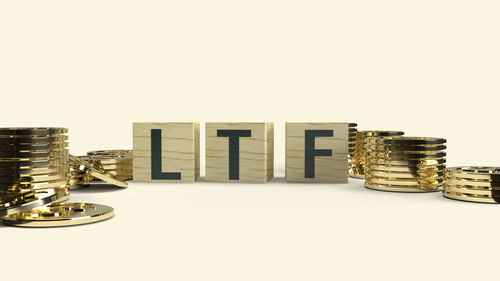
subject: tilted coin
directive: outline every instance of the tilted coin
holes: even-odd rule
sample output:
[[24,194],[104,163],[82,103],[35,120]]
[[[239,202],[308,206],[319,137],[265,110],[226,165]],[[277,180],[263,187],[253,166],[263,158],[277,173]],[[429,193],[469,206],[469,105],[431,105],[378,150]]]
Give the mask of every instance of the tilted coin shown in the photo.
[[101,169],[94,166],[90,163],[89,162],[77,157],[70,155],[69,159],[70,161],[73,165],[77,164],[83,167],[84,167],[84,169],[88,170],[89,175],[102,180],[111,184],[122,187],[127,187],[128,185],[127,183],[123,181],[118,179],[114,176],[107,172]]
[[0,217],[22,212],[38,207],[54,202],[61,202],[69,199],[69,192],[64,189],[46,189],[42,190],[37,190],[32,192],[22,193],[18,193],[0,192]]
[[95,156],[99,155],[104,156],[110,156],[115,157],[113,156],[122,157],[132,157],[133,151],[131,150],[98,150],[96,151],[91,151],[87,152],[87,155],[90,156]]
[[23,212],[10,215],[3,218],[3,223],[10,225],[24,227],[53,227],[68,226],[86,224],[102,221],[113,217],[114,213],[114,209],[111,207],[103,205],[88,203],[55,203],[42,207]]

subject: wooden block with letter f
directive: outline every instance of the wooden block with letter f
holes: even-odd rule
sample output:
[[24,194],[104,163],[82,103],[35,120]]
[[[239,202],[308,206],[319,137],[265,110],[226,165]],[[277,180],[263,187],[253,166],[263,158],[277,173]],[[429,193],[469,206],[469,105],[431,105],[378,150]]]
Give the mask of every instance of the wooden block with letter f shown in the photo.
[[233,182],[264,183],[273,177],[274,169],[274,124],[270,122],[234,123],[218,123],[212,122],[206,124],[206,180],[220,182]]
[[200,126],[198,122],[188,122],[144,123],[133,123],[133,177],[134,181],[156,182],[193,182],[200,177]]
[[293,123],[286,122],[286,178],[287,182],[302,182],[343,183],[347,183],[348,179],[348,123]]

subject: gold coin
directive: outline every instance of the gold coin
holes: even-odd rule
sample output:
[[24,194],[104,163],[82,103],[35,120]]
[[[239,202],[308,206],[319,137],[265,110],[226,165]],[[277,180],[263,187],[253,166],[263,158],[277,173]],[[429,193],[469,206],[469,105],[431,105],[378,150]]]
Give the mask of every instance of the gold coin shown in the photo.
[[370,170],[365,173],[373,177],[393,178],[402,179],[426,179],[432,177],[433,179],[437,177],[441,178],[444,176],[444,172],[434,171],[411,172],[402,172],[384,171],[380,171],[369,169]]
[[500,202],[500,198],[478,195],[465,195],[458,193],[448,191],[444,190],[443,192],[443,196],[447,198],[463,201],[473,202],[486,203],[498,203]]
[[365,154],[367,159],[368,158],[384,159],[393,160],[437,160],[442,159],[447,156],[445,152],[434,153],[432,154],[417,153],[409,154],[411,153],[406,154],[400,153],[375,152],[373,152],[367,151]]
[[373,158],[370,157],[366,159],[367,163],[394,166],[408,166],[429,165],[438,165],[445,164],[447,160],[443,158],[439,159],[426,159],[420,160],[422,159],[413,160],[409,159],[403,160],[393,160],[389,159]]
[[450,184],[460,185],[465,186],[488,187],[500,187],[500,181],[477,180],[465,179],[461,179],[453,177],[448,176],[446,181]]
[[365,164],[367,169],[375,170],[379,171],[398,172],[413,172],[426,171],[430,170],[438,172],[443,172],[444,174],[446,167],[446,165],[421,165],[423,164],[417,165],[405,165],[401,166],[377,164],[366,163],[368,164]]
[[400,178],[378,177],[374,177],[367,174],[365,177],[366,181],[377,184],[393,185],[416,186],[427,186],[425,187],[431,186],[442,185],[444,181],[442,177],[435,177],[427,179],[428,178],[416,179],[404,179]]
[[60,166],[39,167],[29,168],[18,167],[10,168],[0,168],[0,176],[4,176],[15,175],[25,176],[40,175],[58,173],[65,173],[67,169],[68,168],[63,165],[58,165]]
[[0,217],[22,212],[38,207],[54,202],[61,202],[69,199],[69,192],[63,189],[46,189],[42,190],[37,190],[32,192],[22,193],[18,193],[0,192]]
[[19,136],[33,136],[46,135],[63,134],[68,133],[68,129],[66,128],[48,128],[50,127],[44,128],[36,128],[32,127],[34,128],[0,128],[0,135]]
[[9,225],[25,227],[55,227],[76,225],[87,224],[105,220],[114,216],[114,209],[108,206],[88,203],[54,203],[47,206],[3,217],[3,223]]
[[446,139],[441,138],[427,137],[419,137],[399,136],[394,136],[390,137],[372,137],[366,138],[366,143],[375,144],[385,144],[406,145],[437,145],[446,143]]
[[95,151],[91,151],[87,152],[87,155],[90,156],[102,156],[121,157],[132,157],[133,151],[131,150],[99,150]]
[[491,189],[483,189],[467,187],[450,184],[445,184],[444,189],[450,192],[461,193],[459,194],[468,195],[481,195],[494,196],[499,197],[500,195],[500,189],[493,190]]
[[400,192],[417,193],[432,192],[439,191],[441,187],[442,186],[437,186],[433,188],[425,189],[420,188],[413,186],[407,186],[389,185],[373,183],[369,182],[365,182],[364,186],[367,188],[375,190],[383,191]]
[[454,177],[467,179],[488,180],[500,180],[500,167],[485,167],[479,166],[465,167],[451,167],[446,169],[449,173],[450,177]]
[[361,138],[376,137],[396,136],[399,136],[404,135],[404,132],[400,131],[384,131],[370,130],[368,131],[357,131],[357,136]]
[[421,146],[396,146],[380,145],[366,144],[365,149],[378,152],[409,152],[413,153],[415,152],[436,151],[440,151],[446,149],[446,145]]

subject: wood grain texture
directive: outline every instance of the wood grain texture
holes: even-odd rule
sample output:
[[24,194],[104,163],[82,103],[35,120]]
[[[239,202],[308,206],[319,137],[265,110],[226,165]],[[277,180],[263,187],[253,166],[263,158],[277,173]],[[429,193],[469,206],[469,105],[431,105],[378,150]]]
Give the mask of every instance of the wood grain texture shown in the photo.
[[[348,179],[348,123],[294,123],[286,122],[286,178],[287,182],[333,183],[347,183]],[[316,137],[314,143],[315,149],[328,149],[332,150],[332,156],[318,156],[314,157],[315,169],[314,178],[305,178],[305,130],[334,130],[333,137]]]
[[[273,177],[274,171],[274,123],[270,122],[236,123],[212,123],[206,123],[206,180],[218,182],[236,182],[259,183],[264,183]],[[229,141],[228,137],[217,137],[217,130],[251,130],[251,137],[241,137],[239,140],[239,179],[229,179]]]
[[[133,177],[134,181],[154,182],[193,182],[199,178],[200,172],[200,126],[199,122],[181,122],[141,123],[133,123]],[[151,178],[151,129],[161,129],[162,134],[161,139],[162,148],[161,151],[162,172],[181,172],[181,180],[159,180]]]

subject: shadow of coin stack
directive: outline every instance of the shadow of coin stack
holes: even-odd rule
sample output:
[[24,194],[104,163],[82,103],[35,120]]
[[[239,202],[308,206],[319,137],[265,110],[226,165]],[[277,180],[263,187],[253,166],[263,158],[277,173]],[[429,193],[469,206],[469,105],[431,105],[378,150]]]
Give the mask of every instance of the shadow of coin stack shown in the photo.
[[438,191],[443,188],[446,163],[445,156],[446,140],[441,138],[411,137],[395,136],[397,137],[370,137],[366,139],[365,147],[366,151],[365,182],[365,187],[376,190],[402,192],[425,192]]
[[67,163],[68,154],[67,143],[67,128],[0,128],[0,216],[4,216],[25,211],[51,203],[64,201],[70,198],[67,186],[67,174],[68,170]]
[[444,197],[463,201],[487,203],[500,203],[500,167],[486,167],[474,166],[472,167],[458,167],[448,168],[446,171],[446,181],[444,186],[443,195]]
[[349,139],[349,176],[353,178],[364,179],[365,177],[365,144],[366,138],[371,137],[394,136],[400,136],[405,134],[401,131],[357,131],[353,140]]

